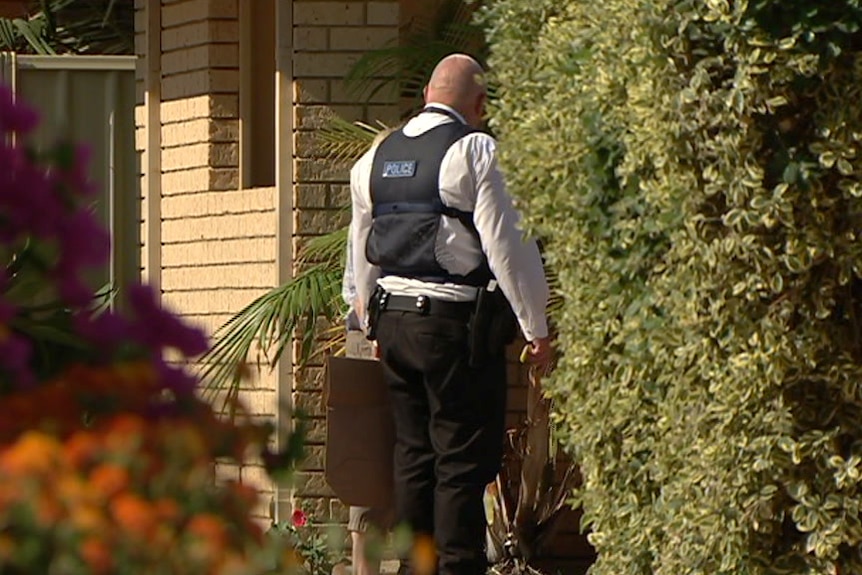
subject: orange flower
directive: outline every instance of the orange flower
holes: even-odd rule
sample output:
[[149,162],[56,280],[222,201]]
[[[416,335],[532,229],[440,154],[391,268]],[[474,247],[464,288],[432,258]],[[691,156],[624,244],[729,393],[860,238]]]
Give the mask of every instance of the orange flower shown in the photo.
[[219,517],[210,513],[202,513],[196,515],[191,518],[187,525],[186,530],[190,535],[198,537],[208,541],[216,548],[224,548],[228,541],[228,534],[226,526],[223,520]]
[[104,431],[105,435],[105,444],[110,451],[121,453],[135,450],[139,448],[147,428],[147,424],[143,418],[137,415],[129,414],[123,414],[117,416],[110,420]]
[[92,491],[79,475],[75,474],[63,473],[55,482],[55,490],[60,500],[64,502],[67,506],[73,506],[85,503],[93,502]]
[[90,473],[89,480],[92,488],[97,493],[105,500],[110,499],[128,487],[130,483],[130,479],[129,472],[124,468],[116,464],[106,463],[98,466]]
[[105,531],[107,527],[107,520],[104,514],[100,508],[94,505],[86,504],[74,506],[70,513],[70,521],[72,525],[81,531],[89,533],[101,533]]
[[0,535],[0,564],[4,563],[12,557],[17,546],[15,540],[11,537],[7,535]]
[[22,500],[22,495],[23,487],[21,482],[5,481],[0,481],[0,515],[5,511],[7,507]]
[[54,473],[60,458],[60,444],[52,437],[41,432],[29,431],[22,436],[17,442],[8,448],[0,451],[0,472],[5,472],[13,476],[35,475],[40,476],[46,476]]
[[85,540],[81,546],[81,555],[92,573],[96,575],[106,574],[110,572],[112,568],[112,557],[111,552],[106,543],[98,538],[90,537]]
[[67,462],[74,467],[79,469],[86,466],[95,460],[101,448],[101,440],[97,434],[89,431],[78,431],[71,436],[65,443],[64,455]]
[[45,528],[53,527],[62,517],[64,512],[64,508],[53,494],[42,490],[37,497],[35,501],[35,519],[38,525]]
[[133,536],[147,539],[151,537],[157,525],[157,516],[153,506],[135,494],[127,493],[121,493],[112,500],[110,506],[111,515],[119,527],[124,531]]
[[230,553],[225,555],[219,564],[215,568],[215,573],[218,575],[245,575],[251,571],[247,561],[241,556],[235,553]]
[[191,518],[186,527],[185,532],[189,539],[186,547],[189,558],[195,563],[200,564],[202,571],[208,572],[221,562],[227,550],[228,536],[225,524],[219,517],[208,513],[202,513]]

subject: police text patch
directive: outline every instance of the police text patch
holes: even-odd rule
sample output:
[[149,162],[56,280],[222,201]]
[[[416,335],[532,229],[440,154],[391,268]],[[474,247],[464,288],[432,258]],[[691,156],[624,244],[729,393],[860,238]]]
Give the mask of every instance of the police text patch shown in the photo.
[[383,163],[383,178],[411,178],[415,175],[416,161],[388,161]]

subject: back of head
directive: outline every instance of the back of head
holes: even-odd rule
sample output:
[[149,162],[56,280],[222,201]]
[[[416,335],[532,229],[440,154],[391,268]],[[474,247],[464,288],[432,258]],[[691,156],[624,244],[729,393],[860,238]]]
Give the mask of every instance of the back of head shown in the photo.
[[478,104],[484,104],[486,93],[485,73],[480,64],[473,58],[465,54],[453,54],[444,58],[437,64],[425,89],[425,103],[433,102],[448,105],[462,114],[472,124],[471,117],[477,113],[476,108]]

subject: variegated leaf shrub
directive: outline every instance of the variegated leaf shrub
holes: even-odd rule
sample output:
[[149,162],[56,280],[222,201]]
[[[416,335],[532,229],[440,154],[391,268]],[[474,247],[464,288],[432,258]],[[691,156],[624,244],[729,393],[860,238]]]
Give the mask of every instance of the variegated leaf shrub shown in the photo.
[[862,488],[862,158],[862,10],[857,0],[497,0],[483,13],[492,46],[491,64],[501,91],[491,116],[502,147],[501,163],[530,229],[546,239],[547,256],[559,276],[565,304],[558,315],[560,367],[546,385],[557,406],[561,437],[582,467],[584,482],[577,494],[599,555],[593,575],[678,574],[862,573]]

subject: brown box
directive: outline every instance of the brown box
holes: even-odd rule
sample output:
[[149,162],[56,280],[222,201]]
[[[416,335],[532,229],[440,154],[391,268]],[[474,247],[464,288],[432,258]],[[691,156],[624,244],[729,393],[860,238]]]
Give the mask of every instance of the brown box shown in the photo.
[[340,500],[349,505],[386,508],[392,504],[394,430],[388,392],[380,362],[372,359],[330,357],[327,361],[326,402],[327,421],[325,467],[326,480]]

